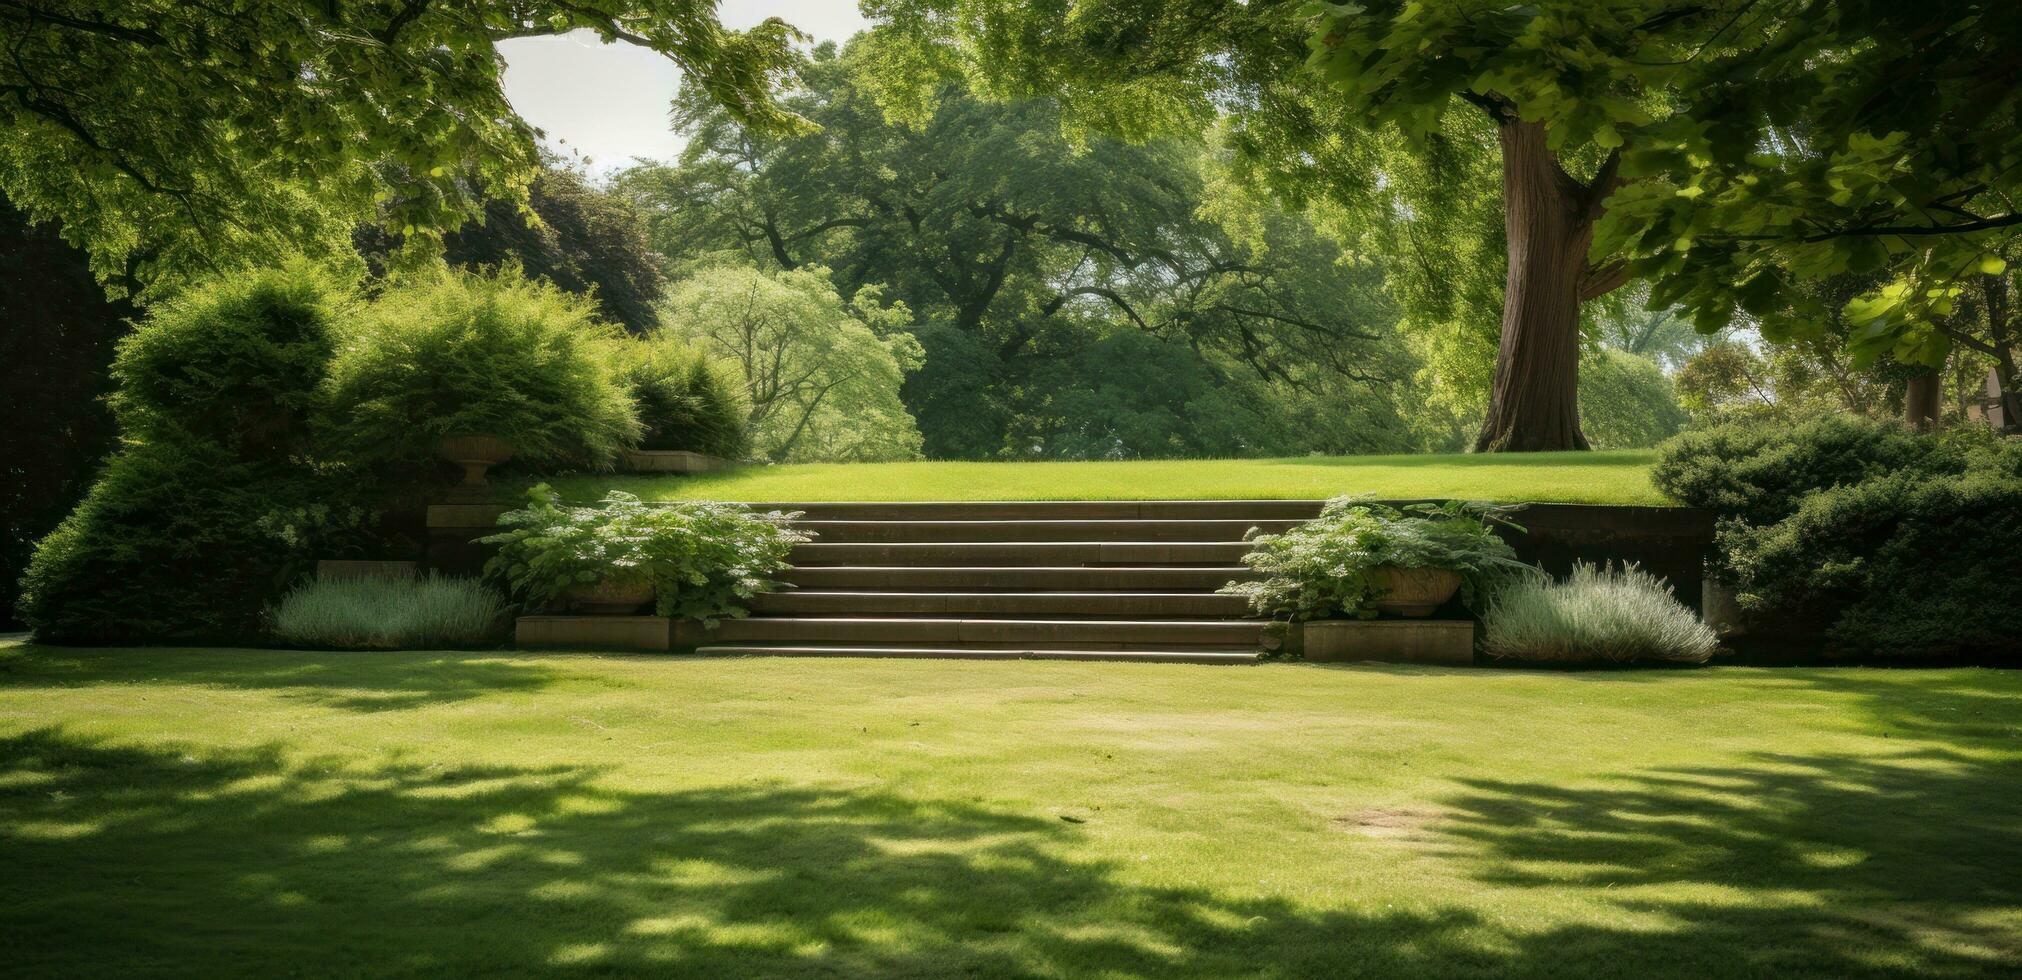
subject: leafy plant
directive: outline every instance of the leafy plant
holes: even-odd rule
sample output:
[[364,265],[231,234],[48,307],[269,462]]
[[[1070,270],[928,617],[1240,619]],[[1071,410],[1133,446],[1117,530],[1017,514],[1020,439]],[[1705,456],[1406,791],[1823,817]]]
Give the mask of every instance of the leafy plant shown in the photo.
[[355,312],[350,284],[306,260],[297,259],[278,266],[215,278],[157,307],[120,345],[111,371],[118,387],[110,402],[125,435],[143,440],[211,439],[233,447],[262,448],[286,444],[289,433],[300,433],[320,402],[324,380],[336,347],[338,326]]
[[163,442],[135,446],[110,460],[98,482],[68,518],[40,542],[22,581],[21,615],[42,642],[90,644],[235,643],[259,639],[267,605],[338,542],[357,539],[368,514],[354,482],[277,461],[247,461],[216,444]]
[[273,612],[273,633],[284,642],[299,646],[356,649],[422,649],[487,645],[497,641],[508,606],[499,594],[476,580],[431,575],[407,580],[368,577],[326,578],[303,584],[287,594]]
[[1670,584],[1632,564],[1603,568],[1576,562],[1569,578],[1561,583],[1535,576],[1500,592],[1483,615],[1483,648],[1494,657],[1525,661],[1559,663],[1625,663],[1643,661],[1701,663],[1710,658],[1719,643],[1713,631],[1675,599]]
[[1734,568],[1741,605],[1755,619],[1823,631],[1832,654],[1860,656],[1920,656],[2022,652],[2022,577],[2015,574],[2022,551],[2022,478],[1990,466],[1964,475],[1937,477],[1907,471],[1808,495],[1792,516],[1771,526],[1738,528],[1721,539]]
[[499,554],[486,564],[486,574],[504,580],[515,595],[534,606],[556,603],[574,586],[613,580],[645,580],[655,588],[658,615],[706,620],[746,614],[744,600],[776,585],[771,577],[788,567],[786,559],[792,547],[810,538],[789,525],[799,515],[779,512],[756,513],[741,505],[709,501],[647,506],[631,493],[612,491],[596,506],[569,506],[545,483],[530,489],[528,507],[503,514],[498,523],[507,530],[479,540],[499,547]]
[[618,347],[623,377],[631,390],[642,429],[640,448],[652,450],[685,450],[731,459],[741,458],[750,446],[745,424],[748,413],[741,383],[733,377],[734,367],[712,363],[701,351],[675,337],[660,335],[625,343]]
[[1772,524],[1795,512],[1805,494],[1898,471],[1957,474],[1965,465],[1965,453],[1941,441],[1919,436],[1896,424],[1843,416],[1830,416],[1796,426],[1764,421],[1726,423],[1679,436],[1665,444],[1651,478],[1658,488],[1685,504],[1714,510],[1722,516],[1753,525]]
[[376,302],[363,330],[343,346],[331,371],[334,423],[345,444],[366,458],[420,459],[432,456],[437,442],[445,436],[490,435],[511,442],[522,461],[608,469],[617,452],[637,441],[638,425],[631,399],[606,352],[618,329],[596,319],[588,302],[543,283],[529,282],[511,267],[489,275],[450,272],[428,281],[397,285]]
[[1536,572],[1516,559],[1513,549],[1494,532],[1495,524],[1520,529],[1506,518],[1511,508],[1466,501],[1391,506],[1356,497],[1340,497],[1328,502],[1318,517],[1282,534],[1251,534],[1256,547],[1243,560],[1264,576],[1260,580],[1228,583],[1220,593],[1246,597],[1257,612],[1299,620],[1340,616],[1373,618],[1382,592],[1371,571],[1386,566],[1445,569],[1461,573],[1463,602],[1478,609],[1511,579]]

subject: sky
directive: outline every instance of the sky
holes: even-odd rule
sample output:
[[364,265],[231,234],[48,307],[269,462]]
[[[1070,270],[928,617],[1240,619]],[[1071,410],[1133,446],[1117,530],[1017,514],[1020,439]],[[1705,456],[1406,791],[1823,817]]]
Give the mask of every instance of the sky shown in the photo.
[[[666,159],[678,153],[682,143],[669,129],[668,110],[681,76],[669,60],[642,48],[622,43],[605,45],[586,30],[561,36],[510,40],[498,45],[506,60],[504,92],[523,117],[546,132],[548,145],[564,154],[588,158],[592,170],[605,171],[629,164],[634,157]],[[816,41],[843,41],[867,25],[854,0],[723,0],[718,13],[727,27],[744,28],[776,15],[813,36]]]

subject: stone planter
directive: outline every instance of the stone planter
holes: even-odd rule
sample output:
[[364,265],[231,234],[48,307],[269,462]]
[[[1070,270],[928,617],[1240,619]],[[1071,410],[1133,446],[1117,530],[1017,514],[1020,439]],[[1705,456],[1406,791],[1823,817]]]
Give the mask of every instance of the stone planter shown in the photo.
[[622,455],[625,467],[629,472],[652,473],[696,473],[724,469],[734,465],[731,461],[718,457],[689,451],[673,450],[629,450]]
[[1405,568],[1394,566],[1381,566],[1370,570],[1371,581],[1384,593],[1374,603],[1379,612],[1417,618],[1429,616],[1439,607],[1451,599],[1461,584],[1461,574],[1450,570],[1433,568]]
[[591,615],[631,615],[654,599],[655,593],[652,584],[640,579],[617,578],[572,586],[565,592],[571,608],[580,613]]
[[450,493],[452,498],[463,500],[482,500],[490,496],[485,473],[490,467],[510,460],[515,454],[515,448],[505,440],[488,435],[462,435],[442,438],[436,446],[439,456],[464,467],[463,479]]
[[1306,662],[1364,662],[1469,665],[1473,663],[1473,622],[1466,620],[1343,620],[1313,620],[1295,625],[1291,645]]

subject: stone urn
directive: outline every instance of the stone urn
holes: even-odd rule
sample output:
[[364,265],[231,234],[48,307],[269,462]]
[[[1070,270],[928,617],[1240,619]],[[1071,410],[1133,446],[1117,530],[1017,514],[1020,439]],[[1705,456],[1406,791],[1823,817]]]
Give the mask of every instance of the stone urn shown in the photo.
[[456,499],[481,500],[490,496],[485,473],[490,467],[510,460],[515,454],[515,448],[508,442],[495,436],[477,435],[461,435],[442,438],[437,445],[438,454],[443,458],[462,466],[464,470],[463,479],[451,492]]
[[655,590],[651,583],[642,578],[616,577],[570,586],[565,593],[573,611],[591,615],[631,615],[655,598]]
[[1429,616],[1439,607],[1451,599],[1460,586],[1463,577],[1457,572],[1446,569],[1416,567],[1380,566],[1370,570],[1371,583],[1383,593],[1374,603],[1379,612],[1417,618]]

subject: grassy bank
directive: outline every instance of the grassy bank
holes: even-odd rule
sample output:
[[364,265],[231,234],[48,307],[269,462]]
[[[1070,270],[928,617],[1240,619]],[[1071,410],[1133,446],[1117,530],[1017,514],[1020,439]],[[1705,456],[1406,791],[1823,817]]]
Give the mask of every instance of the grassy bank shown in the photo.
[[594,499],[609,489],[624,489],[647,499],[715,499],[757,501],[1083,499],[1312,499],[1359,492],[1394,498],[1446,497],[1510,501],[1663,504],[1670,502],[1648,482],[1654,450],[1581,453],[1316,457],[1275,459],[1099,462],[936,462],[759,466],[688,477],[608,475],[571,477],[552,481],[571,498]]
[[704,976],[1306,976],[1999,975],[2022,955],[2022,674],[1985,671],[1759,670],[1579,674],[1281,665],[1233,668],[1037,663],[709,660],[617,656],[10,648],[0,649],[0,926],[13,975],[519,974],[581,970]]

